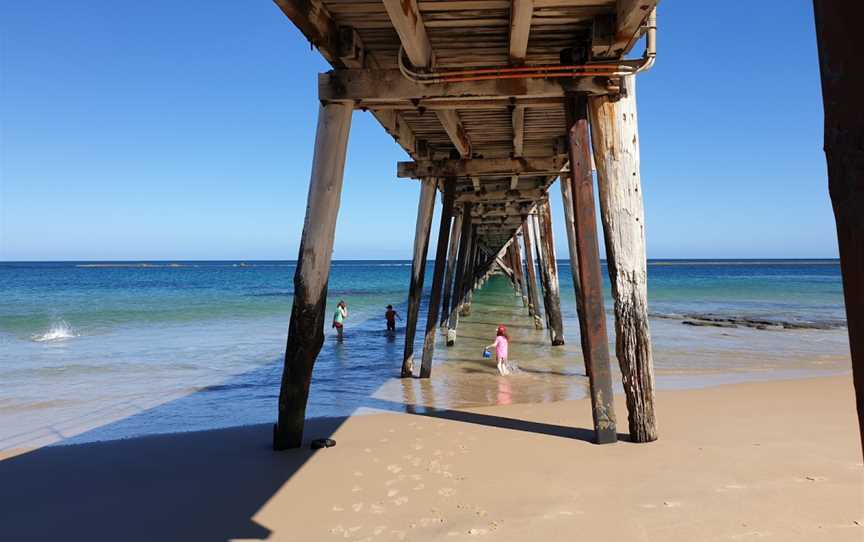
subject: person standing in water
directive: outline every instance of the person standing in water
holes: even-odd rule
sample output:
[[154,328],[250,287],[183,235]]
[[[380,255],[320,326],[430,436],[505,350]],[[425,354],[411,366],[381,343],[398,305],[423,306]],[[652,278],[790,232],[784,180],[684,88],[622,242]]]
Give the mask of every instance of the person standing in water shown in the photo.
[[343,334],[344,322],[348,315],[347,305],[344,300],[340,300],[335,311],[333,319],[333,326],[337,331],[337,336],[340,341],[343,339]]
[[510,370],[507,366],[509,343],[509,337],[507,333],[505,325],[499,325],[497,329],[495,341],[484,348],[485,352],[494,347],[499,374],[504,375],[510,374]]
[[402,319],[394,309],[392,305],[387,305],[387,309],[385,313],[385,317],[386,321],[387,331],[391,333],[395,333],[396,329],[396,318]]

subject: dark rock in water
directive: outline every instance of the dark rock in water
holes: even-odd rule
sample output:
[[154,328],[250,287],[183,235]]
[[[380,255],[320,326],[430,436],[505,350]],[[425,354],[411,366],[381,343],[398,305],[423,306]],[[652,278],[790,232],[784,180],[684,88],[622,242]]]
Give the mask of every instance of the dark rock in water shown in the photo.
[[681,324],[685,325],[701,327],[712,327],[733,328],[737,328],[738,326],[732,323],[716,321],[700,320],[684,320]]

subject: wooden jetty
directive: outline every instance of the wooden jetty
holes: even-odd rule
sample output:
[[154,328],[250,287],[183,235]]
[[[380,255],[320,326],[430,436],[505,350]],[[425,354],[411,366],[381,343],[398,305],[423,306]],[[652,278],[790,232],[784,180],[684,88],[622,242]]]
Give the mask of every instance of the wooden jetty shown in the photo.
[[[333,67],[318,76],[319,114],[305,223],[300,244],[274,447],[282,449],[300,446],[313,365],[323,343],[328,276],[352,111],[370,112],[411,158],[396,165],[396,176],[420,183],[402,377],[418,376],[429,378],[436,333],[446,329],[448,345],[457,340],[459,317],[469,312],[472,293],[493,270],[510,276],[537,327],[548,329],[551,346],[564,344],[550,201],[552,183],[559,181],[578,311],[581,343],[589,379],[597,443],[615,442],[616,433],[595,204],[597,191],[614,303],[616,356],[622,372],[631,441],[646,442],[657,439],[652,351],[648,322],[645,238],[636,99],[636,75],[652,67],[656,54],[656,0],[274,0],[281,10]],[[850,312],[850,333],[862,337],[862,200],[860,155],[854,177],[858,192],[835,196],[847,294],[860,304],[856,318]],[[442,206],[431,287],[429,318],[423,329],[423,350],[415,355],[414,348],[434,206],[440,193]],[[835,177],[851,174],[836,159],[832,168],[832,195],[845,189]],[[826,71],[825,50],[842,44],[822,38],[823,77]],[[853,355],[861,366],[862,348],[853,348]],[[630,52],[643,41],[642,54]],[[822,7],[833,14],[842,8]]]

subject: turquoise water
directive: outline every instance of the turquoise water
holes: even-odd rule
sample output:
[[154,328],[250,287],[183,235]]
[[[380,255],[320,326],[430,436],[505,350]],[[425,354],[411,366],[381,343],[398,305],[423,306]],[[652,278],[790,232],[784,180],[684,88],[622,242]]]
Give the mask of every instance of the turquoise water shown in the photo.
[[[292,297],[293,262],[166,262],[128,263],[0,263],[0,445],[0,449],[56,440],[90,440],[272,421]],[[649,265],[649,296],[652,315],[668,317],[652,320],[659,382],[692,373],[765,369],[798,368],[796,357],[847,356],[839,265],[837,261],[768,261],[652,261]],[[336,343],[330,329],[314,375],[309,416],[347,415],[359,407],[398,408],[369,401],[377,389],[397,374],[402,354],[402,321],[395,338],[384,333],[383,310],[390,303],[404,314],[410,262],[334,261],[329,287],[328,312],[341,297],[349,306],[345,343]],[[825,325],[833,329],[796,333],[747,330],[692,329],[681,325],[681,315],[706,314]],[[559,262],[567,343],[578,344],[574,299],[568,261]],[[573,367],[582,363],[574,353]]]

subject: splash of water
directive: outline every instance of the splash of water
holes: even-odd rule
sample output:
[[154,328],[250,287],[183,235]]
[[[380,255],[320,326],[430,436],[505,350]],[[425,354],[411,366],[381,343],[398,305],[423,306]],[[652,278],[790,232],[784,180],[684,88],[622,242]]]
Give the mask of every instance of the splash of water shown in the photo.
[[64,340],[77,337],[78,335],[71,326],[65,320],[59,319],[53,323],[46,333],[32,335],[31,339],[36,342],[51,342]]

